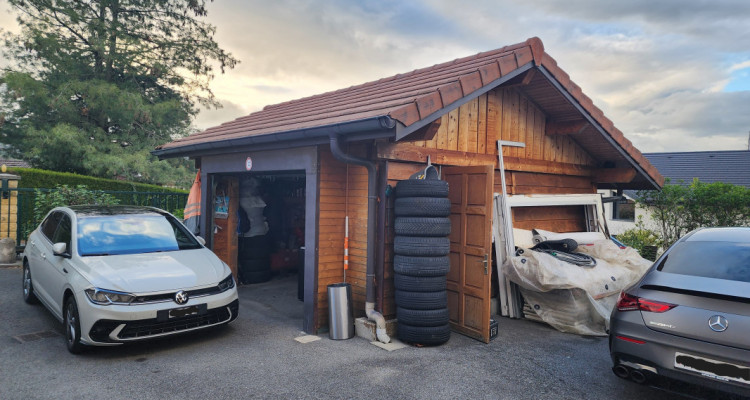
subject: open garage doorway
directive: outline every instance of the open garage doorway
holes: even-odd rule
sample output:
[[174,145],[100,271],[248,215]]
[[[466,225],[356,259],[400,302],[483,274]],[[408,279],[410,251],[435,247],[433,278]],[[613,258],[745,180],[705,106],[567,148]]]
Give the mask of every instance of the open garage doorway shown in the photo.
[[[285,277],[289,275],[299,275],[304,264],[305,238],[305,171],[280,172],[259,174],[247,173],[239,175],[238,228],[238,278],[241,284],[254,284],[266,282],[274,278]],[[298,299],[303,301],[303,279],[299,279]]]
[[243,293],[253,293],[252,297],[265,290],[278,301],[277,312],[287,318],[298,320],[306,333],[314,333],[316,313],[316,256],[318,181],[317,148],[309,147],[207,157],[201,158],[202,195],[201,234],[206,238],[208,247],[231,268],[240,286],[241,309]]
[[274,297],[281,306],[279,312],[289,313],[288,317],[303,318],[306,215],[306,171],[287,171],[272,171],[217,174],[213,176],[212,189],[214,200],[213,214],[212,243],[214,251],[234,267],[236,279],[240,286],[253,291],[268,291],[268,296]]

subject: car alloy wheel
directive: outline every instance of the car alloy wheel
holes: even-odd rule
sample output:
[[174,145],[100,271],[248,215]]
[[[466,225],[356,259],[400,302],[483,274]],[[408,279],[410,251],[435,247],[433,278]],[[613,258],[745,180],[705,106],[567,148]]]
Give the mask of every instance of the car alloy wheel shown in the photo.
[[77,354],[81,352],[83,348],[83,346],[80,341],[80,327],[79,314],[75,300],[72,296],[67,299],[65,309],[65,326],[66,342],[68,350],[73,354]]
[[29,267],[27,262],[24,262],[23,269],[23,295],[24,301],[28,304],[35,304],[37,301],[36,297],[34,293],[33,284],[31,275]]

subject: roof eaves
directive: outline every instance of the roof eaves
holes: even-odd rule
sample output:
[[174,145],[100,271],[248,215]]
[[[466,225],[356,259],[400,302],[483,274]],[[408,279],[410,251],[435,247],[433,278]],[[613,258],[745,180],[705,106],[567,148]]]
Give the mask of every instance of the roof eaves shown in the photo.
[[158,148],[150,152],[160,159],[209,154],[230,149],[238,150],[252,146],[254,150],[264,150],[297,147],[304,145],[318,144],[324,142],[331,133],[343,135],[345,140],[361,140],[365,138],[386,137],[393,137],[396,131],[396,121],[387,116],[379,116],[365,119],[289,131],[283,131],[259,135],[253,135],[219,141],[202,142],[176,147]]
[[[529,70],[534,67],[532,63],[528,63],[504,75],[460,97],[441,107],[419,107],[420,103],[425,102],[425,97],[430,97],[432,102],[436,101],[438,95],[443,99],[452,99],[457,92],[454,83],[444,86],[429,95],[421,97],[404,107],[416,107],[417,110],[409,110],[406,112],[412,112],[416,111],[421,117],[417,120],[413,121],[409,124],[405,124],[392,112],[388,115],[398,121],[395,141],[401,140],[453,110],[471,101]],[[426,113],[426,110],[433,111],[423,117],[421,111]],[[449,89],[444,90],[445,86]],[[443,94],[447,92],[447,96]]]
[[[399,129],[396,136],[397,141],[430,123],[450,111],[472,100],[517,76],[535,66],[540,66],[545,55],[543,44],[539,38],[533,37],[520,44],[505,47],[496,52],[497,56],[492,61],[480,66],[474,71],[460,76],[455,80],[419,97],[392,111],[388,115],[399,122]],[[466,61],[470,58],[454,60],[454,63]],[[477,58],[485,52],[471,57]]]
[[[612,121],[605,117],[602,111],[594,105],[591,99],[584,94],[577,98],[573,96],[573,89],[577,88],[566,73],[560,69],[552,58],[545,54],[544,60],[539,69],[548,80],[588,121],[629,163],[635,167],[638,172],[644,176],[654,189],[660,189],[664,184],[664,178],[658,171],[632,144],[623,134],[620,130],[615,127]],[[640,160],[636,160],[635,154],[640,155]]]

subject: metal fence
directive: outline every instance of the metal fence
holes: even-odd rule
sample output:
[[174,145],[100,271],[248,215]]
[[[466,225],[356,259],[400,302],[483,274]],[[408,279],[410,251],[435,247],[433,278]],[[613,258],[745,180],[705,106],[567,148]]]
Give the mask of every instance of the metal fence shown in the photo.
[[[15,237],[19,251],[25,246],[25,242],[30,232],[37,227],[41,221],[36,220],[34,213],[37,194],[54,192],[58,189],[35,188],[15,188],[1,187],[0,192],[4,203],[0,211],[0,238],[7,237]],[[188,193],[141,192],[119,191],[96,191],[108,194],[117,199],[121,205],[132,205],[156,207],[173,213],[177,212],[180,216],[188,197]],[[12,207],[15,202],[16,207]]]

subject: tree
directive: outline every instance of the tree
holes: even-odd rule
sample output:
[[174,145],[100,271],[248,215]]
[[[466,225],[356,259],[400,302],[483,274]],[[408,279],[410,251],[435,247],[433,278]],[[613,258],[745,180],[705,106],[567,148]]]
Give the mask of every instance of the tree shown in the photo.
[[652,217],[658,226],[658,233],[661,237],[661,247],[665,249],[687,233],[701,227],[732,226],[750,226],[750,188],[720,182],[704,183],[696,179],[689,185],[670,184],[668,179],[661,191],[639,191],[638,195],[640,204],[651,212]]
[[3,33],[4,54],[15,63],[0,75],[0,132],[11,153],[41,168],[107,177],[118,176],[133,180],[189,186],[194,173],[186,160],[157,161],[149,152],[158,145],[190,133],[190,124],[200,105],[219,107],[209,85],[217,69],[223,72],[238,62],[231,54],[221,49],[213,38],[216,28],[200,20],[206,13],[206,0],[8,0],[18,13],[18,21],[22,29],[20,34]]

